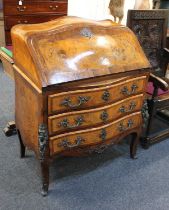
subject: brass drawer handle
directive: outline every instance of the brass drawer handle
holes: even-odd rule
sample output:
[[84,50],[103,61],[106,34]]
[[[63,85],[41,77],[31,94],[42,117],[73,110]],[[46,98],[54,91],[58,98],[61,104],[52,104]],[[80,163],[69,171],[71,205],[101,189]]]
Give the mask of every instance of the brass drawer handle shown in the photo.
[[17,6],[17,10],[20,12],[24,12],[26,10],[26,6],[20,7],[21,6]]
[[84,121],[84,117],[82,116],[80,116],[75,119],[76,124],[74,125],[70,125],[68,119],[64,118],[66,119],[62,119],[64,120],[60,122],[59,125],[65,128],[74,128],[78,127],[82,125]]
[[[19,25],[20,24],[23,22],[20,20],[17,21]],[[25,24],[29,22],[26,20],[24,20],[23,23],[25,23]]]
[[127,125],[127,126],[126,128],[122,121],[121,124],[120,122],[118,129],[120,132],[126,131],[132,127],[134,123],[132,119],[129,119]]
[[76,143],[72,144],[69,140],[66,139],[62,140],[63,141],[58,144],[58,147],[69,148],[74,148],[79,146],[84,142],[86,141],[81,137],[80,136],[78,137],[77,138],[74,142]]
[[107,121],[109,116],[106,110],[105,110],[101,113],[100,118],[103,122],[106,122]]
[[120,112],[123,113],[128,113],[134,110],[136,106],[136,104],[133,100],[133,102],[131,102],[128,109],[124,106],[121,106],[119,109]]
[[54,5],[50,5],[49,8],[53,10],[56,10],[59,6],[58,5],[52,6]]
[[105,102],[109,101],[110,97],[110,94],[108,90],[104,91],[104,92],[102,96],[102,100],[106,101]]
[[130,96],[131,95],[135,93],[137,88],[139,87],[135,84],[134,83],[131,87],[131,91],[129,91],[127,86],[125,86],[121,89],[121,93],[124,95]]
[[78,108],[79,107],[88,101],[89,101],[90,97],[86,97],[80,96],[78,98],[78,103],[77,104],[73,104],[71,103],[71,99],[70,98],[66,98],[62,101],[60,105],[65,106],[71,108]]
[[99,136],[102,140],[103,141],[105,141],[106,140],[107,132],[105,128],[101,129],[101,132]]

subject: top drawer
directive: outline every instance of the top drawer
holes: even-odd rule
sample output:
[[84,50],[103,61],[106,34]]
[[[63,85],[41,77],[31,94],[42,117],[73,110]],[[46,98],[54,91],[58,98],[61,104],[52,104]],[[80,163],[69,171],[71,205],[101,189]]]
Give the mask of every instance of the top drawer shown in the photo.
[[63,112],[67,112],[73,110],[78,110],[87,108],[92,107],[102,106],[133,95],[144,92],[146,87],[147,77],[145,76],[141,76],[141,77],[130,79],[126,81],[120,82],[116,84],[112,85],[107,85],[103,87],[83,90],[72,91],[51,95],[49,96],[48,101],[48,115]]
[[37,2],[25,3],[21,6],[15,3],[5,4],[4,7],[4,11],[5,15],[15,15],[24,14],[41,13],[67,13],[67,2],[55,1],[45,1],[43,2]]

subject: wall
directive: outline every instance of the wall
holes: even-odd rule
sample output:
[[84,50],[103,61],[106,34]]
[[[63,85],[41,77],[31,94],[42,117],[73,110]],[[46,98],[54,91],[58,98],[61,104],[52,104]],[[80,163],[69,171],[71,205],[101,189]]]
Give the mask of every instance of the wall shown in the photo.
[[[112,19],[114,18],[110,15],[108,7],[109,3],[110,0],[68,0],[68,15],[82,17],[95,20]],[[127,12],[128,9],[132,9],[134,8],[135,0],[125,0],[125,7],[124,17],[122,23],[123,24],[127,23],[126,22]]]
[[[112,19],[113,21],[113,17],[110,15],[108,7],[109,3],[110,0],[68,0],[68,15],[82,17],[90,19],[99,20],[108,19]],[[133,9],[135,4],[135,0],[125,0],[124,11],[124,17],[122,21],[122,24],[126,25],[127,13],[128,9]],[[150,1],[151,9],[152,7],[152,0],[148,0]],[[139,1],[145,1],[143,0],[136,0]]]

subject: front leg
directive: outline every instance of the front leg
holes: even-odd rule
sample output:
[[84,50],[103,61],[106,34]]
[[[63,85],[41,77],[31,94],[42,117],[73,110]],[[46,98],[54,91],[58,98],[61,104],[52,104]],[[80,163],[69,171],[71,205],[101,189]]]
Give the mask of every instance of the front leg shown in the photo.
[[42,189],[41,194],[44,196],[46,196],[48,192],[49,182],[49,150],[48,133],[47,128],[45,124],[40,124],[39,129],[39,155],[41,171],[42,181]]

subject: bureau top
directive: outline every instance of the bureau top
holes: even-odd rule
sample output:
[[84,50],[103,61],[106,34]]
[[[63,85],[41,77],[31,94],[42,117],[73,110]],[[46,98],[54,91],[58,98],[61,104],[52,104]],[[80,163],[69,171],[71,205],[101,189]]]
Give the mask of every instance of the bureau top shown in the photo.
[[35,83],[40,87],[45,87],[51,85],[57,84],[105,75],[136,70],[141,69],[150,68],[150,65],[140,46],[138,41],[134,34],[127,27],[116,24],[109,20],[97,22],[75,17],[65,17],[41,24],[18,25],[13,27],[11,32],[13,49],[14,61],[17,66]]

